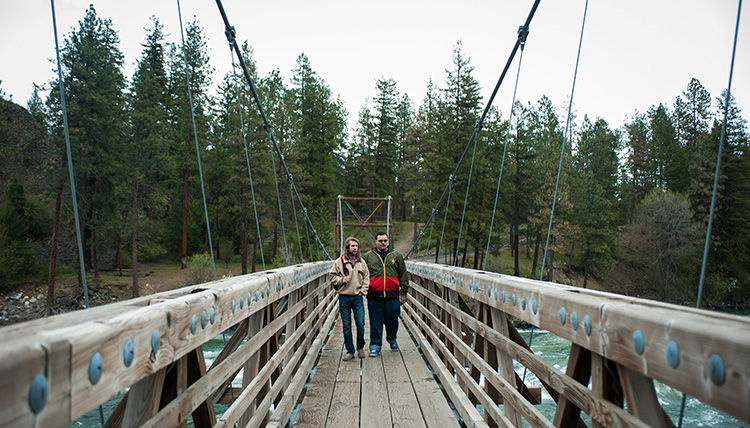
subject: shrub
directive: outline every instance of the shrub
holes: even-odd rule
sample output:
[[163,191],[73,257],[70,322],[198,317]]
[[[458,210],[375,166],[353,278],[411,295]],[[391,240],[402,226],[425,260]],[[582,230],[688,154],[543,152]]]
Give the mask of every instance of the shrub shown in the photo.
[[199,284],[211,281],[214,279],[213,272],[213,267],[211,257],[208,253],[201,253],[188,257],[186,264],[186,268],[185,273],[187,285]]

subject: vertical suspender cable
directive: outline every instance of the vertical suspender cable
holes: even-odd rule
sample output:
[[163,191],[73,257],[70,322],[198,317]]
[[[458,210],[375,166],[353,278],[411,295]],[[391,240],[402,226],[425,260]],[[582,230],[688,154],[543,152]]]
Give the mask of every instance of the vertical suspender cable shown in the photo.
[[[270,122],[266,116],[263,107],[256,89],[240,51],[239,47],[236,42],[235,28],[230,25],[227,16],[222,4],[221,0],[216,0],[217,6],[222,17],[225,27],[225,34],[233,49],[237,52],[239,62],[249,86],[257,107],[263,121],[264,128],[273,147],[279,156],[281,164],[289,177],[289,171],[284,161],[283,155],[280,148],[275,139]],[[316,241],[318,246],[329,259],[331,258],[320,239],[312,223],[296,188],[294,186],[294,194],[303,209],[305,215],[305,219],[310,225],[313,231],[313,236]]]
[[[521,44],[520,31],[519,36],[505,65],[481,116],[477,123],[473,133],[462,154],[451,176],[455,177],[458,170],[463,161],[468,150],[472,143],[474,138],[478,137],[485,119],[492,105],[493,101],[506,74]],[[527,30],[539,4],[540,0],[535,0],[523,27]],[[406,259],[413,252],[416,242],[420,242],[425,232],[427,223],[424,228],[420,231],[420,235],[411,248],[405,257]],[[435,206],[439,206],[448,191],[449,184],[444,188],[443,192]],[[434,219],[434,216],[431,216],[428,223]]]
[[566,144],[569,134],[572,112],[573,99],[580,57],[582,43],[584,32],[588,4],[588,0],[586,0],[584,11],[581,31],[572,86],[565,131],[563,137],[556,182],[553,197],[550,217],[548,227],[539,281],[541,281],[543,277],[545,263],[546,261],[555,208],[557,195],[565,149]]
[[[490,226],[488,233],[488,237],[482,266],[482,270],[485,270],[486,263],[488,256],[489,248],[497,205],[502,174],[507,151],[507,139],[504,144],[501,163],[496,190],[496,192]],[[517,74],[514,89],[511,106],[508,122],[509,126],[509,132],[512,125],[512,121],[521,67],[526,37],[528,34],[528,29],[520,26],[519,32],[524,32],[519,59]]]
[[441,248],[444,235],[445,227],[447,220],[447,214],[449,209],[449,205],[450,197],[453,185],[454,177],[452,174],[449,178],[448,187],[448,194],[446,202],[446,207],[444,216],[444,220],[441,233],[439,243],[436,252],[436,264],[438,261],[438,259]]
[[72,201],[73,205],[79,258],[79,265],[83,286],[85,307],[89,308],[89,300],[85,264],[83,252],[82,237],[78,209],[75,181],[72,159],[72,154],[69,133],[69,125],[67,115],[65,93],[63,85],[63,78],[62,73],[56,22],[56,17],[54,0],[51,0],[51,4],[56,53],[57,62],[58,80],[60,95],[67,155],[69,175],[71,185]]
[[285,231],[282,206],[276,171],[274,154],[271,150],[271,155],[272,163],[274,174],[275,186],[277,194],[277,198],[279,210],[279,215],[282,231],[283,238],[285,249],[286,257],[286,261],[287,265],[290,265],[289,253]]
[[[727,128],[729,104],[731,96],[731,89],[736,51],[741,11],[742,0],[738,0],[738,8],[730,67],[729,77],[724,108],[724,114],[718,151],[709,217],[704,247],[702,263],[696,304],[696,308],[700,308],[707,263],[707,258],[712,230],[712,226],[715,209],[715,205],[723,150],[723,146],[727,138]],[[678,425],[681,428],[683,419],[686,400],[686,394],[683,393]]]
[[339,249],[341,254],[344,255],[344,231],[342,209],[342,196],[338,194],[338,204],[339,232],[340,244]]
[[294,200],[293,187],[293,182],[290,177],[289,181],[290,195],[291,193],[292,210],[294,214],[295,225],[299,247],[301,263],[304,263],[304,255],[302,249],[301,240],[301,236],[299,232],[298,222],[295,204]]
[[[58,82],[63,121],[69,176],[71,187],[72,201],[74,212],[79,261],[79,266],[83,288],[85,308],[90,307],[86,273],[78,208],[74,173],[72,159],[72,153],[69,132],[69,126],[67,114],[65,93],[63,83],[62,69],[56,21],[56,14],[54,0],[51,0],[51,7],[57,64]],[[99,408],[100,422],[102,427],[104,424],[104,419],[103,408],[100,404]]]
[[[310,241],[310,237],[307,222],[302,221],[305,226],[306,234],[307,238],[307,242],[311,263],[313,260],[312,247]],[[306,215],[306,210],[303,206],[303,216]]]
[[389,195],[387,199],[388,202],[387,207],[386,229],[386,233],[390,240],[390,229],[389,231],[390,221],[391,201],[391,196]]
[[467,181],[464,204],[462,214],[458,238],[456,245],[454,256],[454,261],[453,265],[457,267],[458,259],[458,255],[460,244],[466,208],[472,175],[478,136],[472,140],[474,140],[474,145],[472,153],[472,157],[469,174]]
[[209,217],[207,209],[205,186],[203,177],[200,151],[196,123],[190,77],[191,78],[187,54],[187,47],[185,42],[183,24],[181,13],[180,1],[177,0],[178,13],[183,51],[184,61],[185,59],[186,83],[189,97],[191,118],[193,127],[193,131],[198,162],[199,172],[201,180],[201,187],[203,200],[203,204],[206,221],[207,231],[212,263],[214,280],[218,279],[217,278],[214,253],[212,244],[212,240]]
[[[568,114],[562,144],[557,176],[553,198],[549,223],[540,274],[540,282],[543,277],[545,264],[552,225],[557,195],[565,149],[565,145],[569,132],[571,120],[571,115],[573,100],[578,68],[587,12],[588,0],[586,0],[585,5],[579,42],[573,81],[569,103]],[[533,340],[534,326],[532,325],[529,342],[529,348],[531,348],[531,344]],[[527,370],[525,367],[522,382],[522,387],[525,380]]]
[[235,84],[237,88],[237,97],[239,114],[246,161],[249,178],[254,211],[258,244],[260,248],[263,270],[266,270],[265,263],[263,246],[263,242],[260,229],[256,200],[254,190],[254,186],[249,158],[249,154],[246,131],[244,123],[244,118],[241,97],[241,92],[239,84],[237,82],[237,77],[233,51],[230,45],[230,50],[232,61],[233,76],[235,80]]
[[[434,222],[431,222],[430,227],[430,234],[429,234],[427,246],[425,255],[429,255],[429,250],[431,242],[431,238],[433,230]],[[433,212],[431,217],[434,217],[435,213],[435,209],[433,209]]]

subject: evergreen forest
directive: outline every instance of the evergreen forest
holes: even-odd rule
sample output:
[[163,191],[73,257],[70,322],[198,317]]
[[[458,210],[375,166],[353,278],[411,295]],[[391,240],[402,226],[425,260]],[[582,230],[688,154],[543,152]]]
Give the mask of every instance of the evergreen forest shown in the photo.
[[[37,85],[25,111],[4,98],[0,100],[0,290],[7,293],[26,281],[42,278],[54,288],[55,273],[78,270],[74,207],[80,220],[84,263],[94,282],[102,271],[127,271],[132,278],[131,296],[141,295],[139,265],[169,262],[184,267],[213,251],[217,264],[239,263],[243,273],[327,258],[332,252],[337,197],[392,197],[391,216],[423,233],[411,256],[470,268],[494,270],[539,279],[562,146],[562,167],[543,278],[587,287],[595,280],[607,290],[695,306],[726,102],[729,110],[708,259],[703,306],[747,307],[750,302],[750,156],[746,122],[734,98],[707,92],[698,79],[692,79],[670,104],[659,104],[632,116],[617,130],[600,117],[573,117],[565,139],[567,112],[558,99],[517,100],[511,112],[492,107],[471,147],[467,145],[485,106],[486,88],[495,82],[477,82],[468,54],[457,41],[443,82],[426,82],[425,98],[416,101],[398,90],[398,82],[385,77],[373,83],[371,99],[359,112],[349,112],[313,66],[314,59],[300,53],[288,80],[277,70],[259,76],[250,44],[242,44],[243,55],[284,160],[277,155],[241,70],[216,77],[203,30],[197,21],[186,24],[185,45],[168,44],[157,17],[146,31],[133,76],[126,76],[118,36],[111,19],[100,17],[91,5],[80,22],[61,42],[61,59],[77,207],[72,204],[62,109],[57,77]],[[465,150],[465,161],[451,174]],[[357,117],[351,130],[349,116]]]

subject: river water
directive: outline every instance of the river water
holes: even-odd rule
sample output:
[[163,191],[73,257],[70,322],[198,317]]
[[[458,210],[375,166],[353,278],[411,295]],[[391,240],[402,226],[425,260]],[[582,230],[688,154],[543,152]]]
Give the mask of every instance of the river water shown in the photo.
[[[727,414],[717,410],[694,398],[687,397],[682,427],[741,428],[750,428],[749,425]],[[570,342],[544,330],[535,329],[531,341],[531,347],[535,354],[562,371],[566,370],[568,353],[570,349]],[[682,393],[659,382],[655,382],[656,393],[660,403],[674,423],[678,424],[682,397]],[[225,336],[220,335],[204,344],[204,354],[207,361],[205,366],[209,367],[224,346],[224,342],[230,338],[232,332],[227,332]],[[98,408],[66,427],[76,427],[97,428],[101,426],[100,410]],[[550,420],[554,417],[555,409],[555,403],[542,387],[542,404],[537,407],[543,415]],[[105,420],[112,412],[122,397],[118,396],[103,405],[102,410]],[[534,385],[540,385],[535,375],[529,371],[525,375],[527,384]],[[532,335],[531,329],[519,330],[528,344]],[[216,409],[217,416],[222,414],[229,406],[217,404]],[[516,370],[519,376],[524,376],[523,366],[517,365]],[[242,373],[235,380],[235,386],[241,386]],[[590,426],[590,419],[587,415],[583,415],[584,421]],[[188,426],[192,428],[192,417],[188,422]],[[524,427],[530,426],[524,421]]]

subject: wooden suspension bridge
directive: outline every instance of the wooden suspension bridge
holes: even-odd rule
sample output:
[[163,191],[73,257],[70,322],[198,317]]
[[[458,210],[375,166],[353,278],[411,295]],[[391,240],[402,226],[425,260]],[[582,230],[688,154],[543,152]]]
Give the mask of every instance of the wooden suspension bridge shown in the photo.
[[[354,427],[358,426],[457,427],[531,426],[536,427],[674,427],[659,401],[653,383],[661,382],[747,423],[750,419],[750,319],[551,283],[423,262],[407,262],[411,284],[409,299],[402,309],[399,352],[386,351],[379,357],[344,362],[336,296],[327,277],[331,262],[316,262],[231,278],[0,328],[0,425],[7,427],[60,427],[74,421],[116,396],[122,397],[103,425],[107,427],[185,427],[191,417],[195,427]],[[510,322],[511,316],[571,341],[567,369],[559,370],[534,353]],[[228,330],[234,333],[208,368],[203,355],[204,343]],[[540,387],[557,403],[554,417],[546,419],[538,409]],[[513,364],[536,375],[541,385],[526,385]],[[218,418],[214,406],[218,402],[230,405]]]

